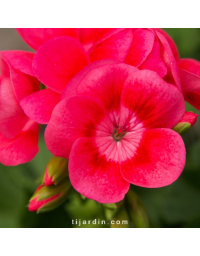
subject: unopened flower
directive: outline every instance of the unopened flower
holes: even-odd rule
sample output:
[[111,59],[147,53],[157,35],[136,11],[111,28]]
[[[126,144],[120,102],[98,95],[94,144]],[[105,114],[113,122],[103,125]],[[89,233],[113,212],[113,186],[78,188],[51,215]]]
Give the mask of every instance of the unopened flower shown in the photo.
[[185,148],[181,136],[172,129],[181,119],[185,111],[185,107],[183,95],[174,85],[167,83],[155,72],[146,70],[140,71],[135,67],[125,64],[108,65],[91,70],[81,79],[74,79],[74,88],[72,83],[71,88],[75,96],[64,99],[55,107],[45,133],[45,140],[48,148],[54,155],[69,159],[69,175],[72,185],[78,192],[87,197],[102,203],[113,203],[122,200],[129,189],[130,183],[140,186],[149,188],[166,186],[175,181],[181,173],[185,164]]
[[173,130],[174,130],[180,134],[184,134],[187,131],[196,123],[198,115],[192,112],[185,112],[185,113],[182,118],[174,128],[173,126]]
[[66,199],[68,195],[71,185],[68,178],[62,182],[62,183],[57,186],[48,186],[40,185],[36,190],[34,194],[29,201],[29,203],[28,207],[29,211],[37,211],[37,213],[53,210],[54,209],[61,205]]
[[44,179],[43,182],[45,186],[56,185],[57,185],[61,182],[67,177],[68,177],[68,159],[63,158],[59,157],[52,157],[52,158],[47,165],[45,171]]

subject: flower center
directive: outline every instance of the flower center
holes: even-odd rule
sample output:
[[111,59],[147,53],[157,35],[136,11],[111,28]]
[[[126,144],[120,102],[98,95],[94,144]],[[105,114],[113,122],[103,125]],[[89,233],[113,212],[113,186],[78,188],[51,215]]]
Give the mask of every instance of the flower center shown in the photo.
[[113,133],[113,137],[115,141],[119,141],[123,138],[126,133],[125,129],[124,129],[120,127],[117,128],[116,127]]

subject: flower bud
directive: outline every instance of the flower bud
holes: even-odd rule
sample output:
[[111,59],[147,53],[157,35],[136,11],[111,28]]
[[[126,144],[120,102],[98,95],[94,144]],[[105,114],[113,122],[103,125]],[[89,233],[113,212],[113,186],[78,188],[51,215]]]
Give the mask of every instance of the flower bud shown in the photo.
[[173,130],[180,134],[184,134],[187,131],[196,123],[198,115],[192,112],[185,112],[184,116],[182,118],[179,123],[175,126],[174,125]]
[[57,186],[47,186],[41,185],[37,188],[35,192],[29,201],[29,205],[28,207],[29,211],[37,211],[37,213],[39,213],[49,211],[54,209],[61,205],[66,199],[68,195],[69,190],[71,186],[69,179],[65,179],[65,181],[64,181]]
[[68,159],[66,159],[61,157],[57,157],[53,156],[47,165],[45,171],[44,178],[43,182],[45,186],[57,185],[61,182],[67,177],[68,177]]

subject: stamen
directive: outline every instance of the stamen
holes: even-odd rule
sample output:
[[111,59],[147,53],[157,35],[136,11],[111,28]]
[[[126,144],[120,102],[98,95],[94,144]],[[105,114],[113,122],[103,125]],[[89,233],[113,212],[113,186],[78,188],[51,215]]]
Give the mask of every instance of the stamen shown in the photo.
[[115,129],[113,133],[113,137],[115,141],[117,141],[121,140],[124,136],[126,132],[125,129],[124,129],[120,127],[119,127]]

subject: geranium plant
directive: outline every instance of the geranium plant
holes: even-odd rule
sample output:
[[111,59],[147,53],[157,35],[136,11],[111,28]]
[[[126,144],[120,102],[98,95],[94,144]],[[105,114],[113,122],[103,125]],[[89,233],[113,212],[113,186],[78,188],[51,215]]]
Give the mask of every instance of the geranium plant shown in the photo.
[[129,28],[125,29],[105,29],[101,28],[91,29],[32,29],[18,28],[18,33],[28,45],[33,48],[35,52],[15,51],[1,51],[0,100],[0,162],[7,166],[15,166],[31,161],[36,155],[38,151],[38,142],[39,126],[44,134],[44,140],[48,149],[53,156],[50,161],[46,161],[46,168],[43,175],[39,179],[39,186],[31,198],[28,207],[29,211],[45,212],[53,210],[65,202],[72,202],[77,195],[85,203],[93,200],[98,204],[110,227],[116,227],[117,220],[127,219],[126,227],[149,227],[148,215],[142,202],[130,184],[150,189],[168,186],[177,180],[183,171],[186,163],[186,152],[184,143],[181,136],[193,126],[197,119],[197,114],[185,109],[185,101],[189,102],[195,109],[200,110],[200,63],[193,59],[181,59],[176,45],[169,35],[162,29]]

